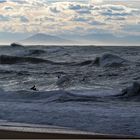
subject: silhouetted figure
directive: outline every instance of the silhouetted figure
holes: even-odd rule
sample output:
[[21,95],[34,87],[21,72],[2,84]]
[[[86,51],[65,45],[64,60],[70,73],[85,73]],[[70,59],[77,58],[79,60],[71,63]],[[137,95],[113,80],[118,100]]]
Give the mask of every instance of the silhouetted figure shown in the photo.
[[37,90],[35,86],[35,85],[31,88],[29,89],[36,91]]
[[58,79],[62,76],[58,75],[58,77],[57,75]]

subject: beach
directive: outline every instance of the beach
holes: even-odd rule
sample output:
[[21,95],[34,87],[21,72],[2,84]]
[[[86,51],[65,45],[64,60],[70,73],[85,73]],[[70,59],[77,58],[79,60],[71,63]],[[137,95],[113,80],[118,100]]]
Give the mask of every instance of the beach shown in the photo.
[[102,134],[90,132],[78,131],[71,130],[67,128],[56,127],[51,128],[51,126],[46,126],[43,128],[33,125],[35,126],[27,125],[26,123],[26,126],[22,126],[24,124],[17,124],[21,126],[13,127],[14,125],[14,124],[10,126],[6,126],[6,123],[5,126],[0,126],[0,138],[3,139],[93,139],[98,138],[96,139],[102,138],[100,139],[109,138],[126,138],[124,139],[131,138],[140,138],[135,136],[121,135],[116,135]]

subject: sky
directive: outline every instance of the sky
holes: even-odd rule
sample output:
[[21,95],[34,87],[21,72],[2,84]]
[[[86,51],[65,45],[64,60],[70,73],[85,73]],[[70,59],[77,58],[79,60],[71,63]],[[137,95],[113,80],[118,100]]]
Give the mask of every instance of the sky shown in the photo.
[[[0,41],[1,43],[5,42],[9,42],[22,39],[34,34],[39,33],[43,33],[60,36],[79,36],[83,36],[95,34],[101,35],[101,38],[103,35],[110,34],[116,37],[125,37],[126,42],[132,36],[140,37],[140,0],[74,0],[17,0],[0,0]],[[140,44],[137,40],[136,44]]]

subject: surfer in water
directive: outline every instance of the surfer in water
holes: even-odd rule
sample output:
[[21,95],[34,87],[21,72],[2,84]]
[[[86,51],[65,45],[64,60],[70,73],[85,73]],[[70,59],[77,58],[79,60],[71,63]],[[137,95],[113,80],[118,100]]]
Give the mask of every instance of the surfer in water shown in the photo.
[[36,91],[37,91],[37,89],[35,85],[29,89]]

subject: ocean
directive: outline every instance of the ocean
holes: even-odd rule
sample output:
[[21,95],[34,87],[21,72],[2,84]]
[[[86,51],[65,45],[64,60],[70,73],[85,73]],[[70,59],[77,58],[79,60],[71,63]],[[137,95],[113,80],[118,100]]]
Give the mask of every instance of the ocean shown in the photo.
[[[44,125],[64,127],[76,130],[108,134],[140,135],[140,84],[140,47],[128,46],[14,46],[1,46],[0,49],[0,126],[5,122],[14,124],[15,123],[23,123],[31,125]],[[35,85],[36,87],[36,91],[30,89]]]

